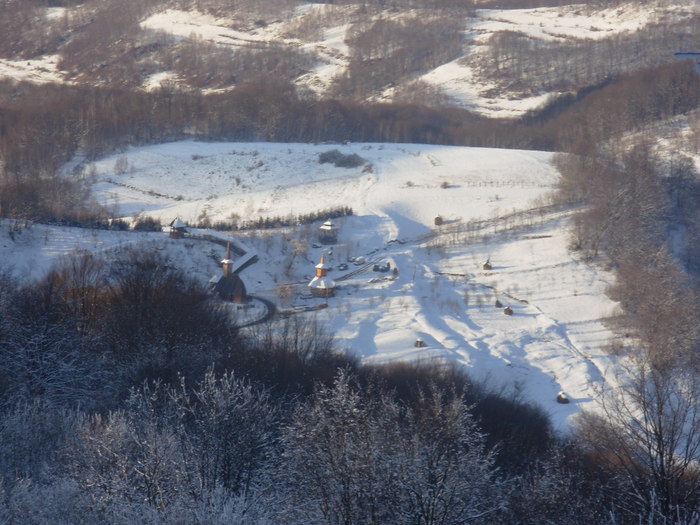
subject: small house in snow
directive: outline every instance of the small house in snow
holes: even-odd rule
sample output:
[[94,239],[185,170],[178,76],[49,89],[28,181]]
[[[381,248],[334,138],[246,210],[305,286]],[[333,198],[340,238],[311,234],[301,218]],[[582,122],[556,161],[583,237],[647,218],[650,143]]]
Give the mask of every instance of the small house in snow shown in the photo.
[[321,254],[320,262],[315,267],[316,272],[314,278],[309,282],[308,286],[310,293],[317,296],[326,297],[334,295],[336,286],[335,282],[327,276],[328,267],[325,263],[324,256]]
[[333,244],[337,243],[338,237],[338,230],[334,223],[329,219],[320,226],[318,233],[318,237],[320,242],[324,244]]
[[231,270],[234,262],[231,258],[230,251],[230,242],[227,246],[225,258],[221,261],[222,273],[211,278],[209,282],[211,291],[220,298],[225,301],[237,303],[245,303],[249,300],[245,285],[239,275]]
[[170,237],[175,238],[182,238],[187,232],[186,228],[186,224],[178,217],[171,221],[169,225],[170,229],[169,233]]

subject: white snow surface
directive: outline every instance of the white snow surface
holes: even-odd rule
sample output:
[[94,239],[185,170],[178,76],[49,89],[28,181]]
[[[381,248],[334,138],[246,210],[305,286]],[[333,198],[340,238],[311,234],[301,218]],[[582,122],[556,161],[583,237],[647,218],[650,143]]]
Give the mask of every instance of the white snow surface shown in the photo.
[[23,60],[18,60],[0,59],[0,78],[10,78],[14,80],[32,82],[39,84],[63,82],[63,73],[57,69],[58,55],[46,55],[38,58]]
[[597,40],[624,32],[634,32],[655,21],[658,14],[654,9],[643,9],[631,2],[629,4],[616,7],[602,9],[579,4],[575,4],[557,7],[513,10],[482,9],[478,11],[477,21],[469,28],[483,36],[500,31],[518,31],[530,37],[545,40],[588,39]]
[[154,30],[164,31],[180,38],[187,38],[195,35],[201,39],[220,44],[229,45],[244,45],[250,43],[268,41],[272,37],[258,34],[258,31],[240,31],[229,28],[235,20],[224,18],[216,18],[211,15],[205,14],[195,11],[187,11],[171,9],[151,16],[142,22],[142,27]]
[[[559,430],[566,430],[581,408],[595,408],[600,390],[617,385],[618,360],[601,349],[612,335],[604,323],[616,307],[603,293],[613,277],[601,269],[577,260],[567,249],[566,227],[572,212],[546,206],[546,197],[559,177],[549,162],[552,154],[542,152],[402,144],[320,144],[212,143],[184,141],[132,149],[94,163],[98,174],[93,193],[97,199],[127,217],[139,212],[160,218],[164,226],[178,216],[191,224],[205,213],[213,222],[237,213],[241,219],[302,214],[345,204],[352,207],[355,215],[333,219],[340,232],[337,246],[317,245],[316,232],[326,217],[313,224],[267,231],[222,233],[217,236],[233,235],[248,253],[257,253],[258,261],[240,272],[250,294],[273,301],[281,310],[310,310],[326,301],[329,307],[294,315],[312,315],[337,336],[338,346],[370,364],[399,360],[456,363],[495,389],[518,392],[525,399],[543,407]],[[192,239],[169,239],[166,233],[107,232],[34,225],[9,238],[10,221],[0,222],[0,259],[23,279],[39,278],[58,257],[81,250],[104,253],[109,259],[113,246],[143,243],[157,248],[204,284],[219,271],[217,263],[226,253],[223,245]],[[307,287],[322,253],[331,269],[328,274],[339,286],[335,297],[310,297]],[[364,167],[348,169],[318,163],[318,153],[338,148],[344,154],[356,153],[367,161]],[[131,169],[119,176],[112,172],[118,156],[125,156]],[[373,263],[398,269],[398,274],[373,272]],[[572,402],[566,406],[555,402],[558,391],[564,391]],[[494,302],[513,308],[514,315],[508,317]],[[277,293],[286,284],[292,285],[290,298]],[[413,346],[418,337],[428,345],[422,348]],[[444,220],[439,228],[433,224],[437,214]],[[366,264],[357,266],[351,259],[361,257]],[[492,270],[481,268],[488,258]]]

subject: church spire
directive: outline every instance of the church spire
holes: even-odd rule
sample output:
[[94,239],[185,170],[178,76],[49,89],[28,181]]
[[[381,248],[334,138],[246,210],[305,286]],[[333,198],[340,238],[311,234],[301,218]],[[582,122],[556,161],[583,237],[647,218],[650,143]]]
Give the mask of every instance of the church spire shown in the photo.
[[225,258],[221,261],[223,273],[224,278],[230,275],[233,262],[231,258],[230,242],[227,242],[227,246]]
[[315,266],[316,270],[316,277],[322,277],[326,276],[328,267],[325,263],[324,257],[323,253],[320,258],[320,263]]

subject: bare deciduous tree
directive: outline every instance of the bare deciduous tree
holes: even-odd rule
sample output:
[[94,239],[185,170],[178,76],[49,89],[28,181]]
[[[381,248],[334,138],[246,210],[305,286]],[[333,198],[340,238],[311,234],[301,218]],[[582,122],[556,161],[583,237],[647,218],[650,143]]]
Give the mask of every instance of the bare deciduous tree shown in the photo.
[[685,518],[690,518],[700,502],[700,382],[695,366],[679,358],[675,366],[658,367],[641,351],[633,360],[620,387],[605,391],[602,395],[603,415],[584,413],[579,424],[580,437],[597,453],[600,461],[624,478],[629,491],[619,503],[627,505],[626,511],[643,518],[646,523],[682,523]]

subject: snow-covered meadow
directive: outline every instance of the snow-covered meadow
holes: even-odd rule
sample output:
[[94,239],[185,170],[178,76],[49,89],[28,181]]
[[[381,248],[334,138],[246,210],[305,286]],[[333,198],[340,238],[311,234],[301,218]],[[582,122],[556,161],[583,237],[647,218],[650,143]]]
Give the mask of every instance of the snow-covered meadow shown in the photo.
[[[544,407],[560,430],[569,426],[571,416],[584,407],[592,408],[601,388],[616,385],[617,359],[602,350],[611,335],[604,322],[616,307],[603,293],[612,276],[579,260],[568,251],[566,225],[572,211],[550,206],[548,196],[559,177],[549,162],[551,154],[541,152],[401,144],[317,144],[215,143],[185,141],[133,149],[95,162],[94,196],[119,216],[130,218],[138,214],[160,218],[164,224],[178,217],[192,224],[206,216],[210,221],[296,215],[339,206],[352,206],[355,215],[337,219],[339,243],[331,247],[317,244],[317,224],[234,234],[258,254],[258,262],[240,272],[250,294],[270,300],[285,310],[319,305],[323,300],[309,296],[306,286],[322,253],[334,269],[328,274],[341,286],[326,308],[310,313],[336,335],[339,346],[370,364],[395,360],[456,362],[496,389],[515,393]],[[113,246],[144,243],[161,251],[204,284],[219,269],[216,261],[224,256],[224,247],[210,242],[168,238],[166,233],[109,232],[34,225],[9,238],[10,222],[4,221],[0,253],[24,279],[40,276],[58,257],[81,249],[108,253]],[[363,157],[364,164],[353,169],[319,163],[319,154],[333,149]],[[396,268],[399,274],[372,272],[374,263]],[[558,391],[564,391],[572,402],[566,406],[555,402]],[[363,257],[368,267],[356,265],[349,259]],[[514,316],[503,315],[504,306],[511,306]],[[437,228],[433,221],[439,215],[444,222]],[[415,347],[417,338],[426,346]],[[488,259],[492,269],[482,267]]]

